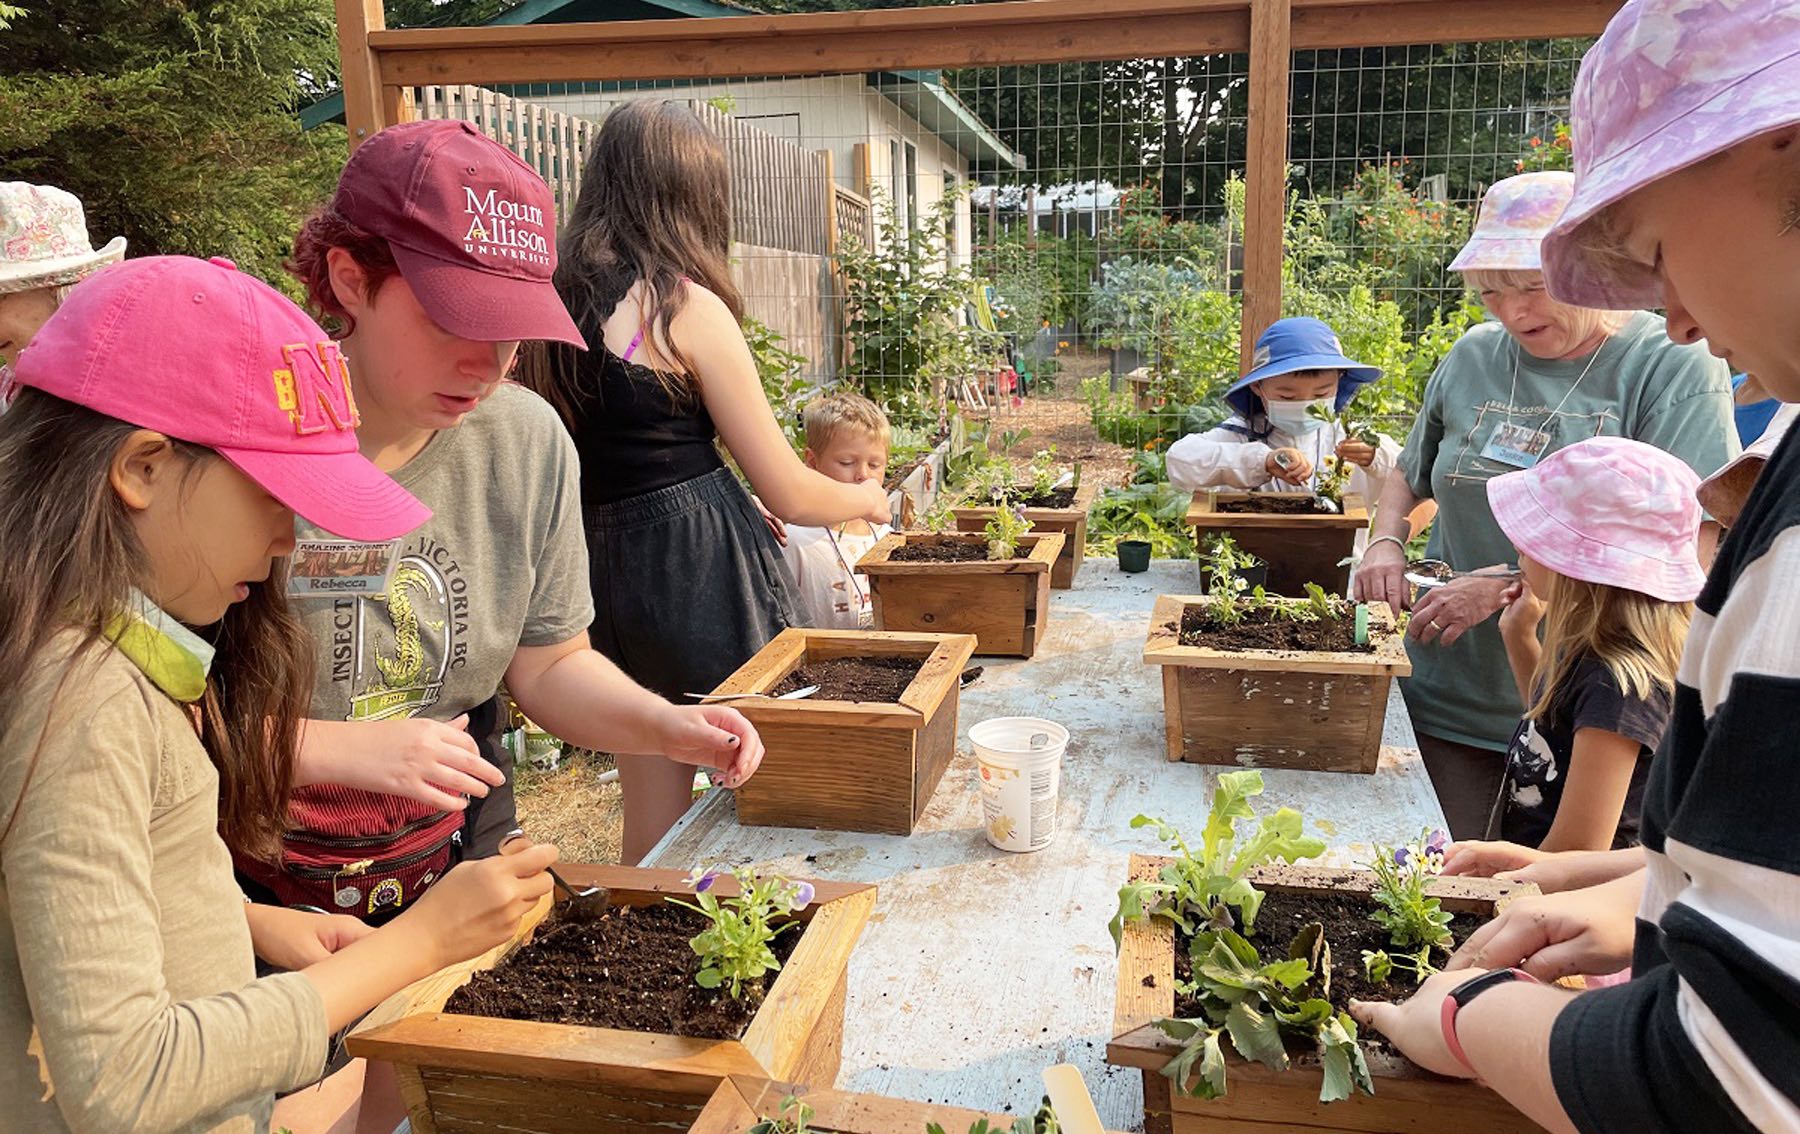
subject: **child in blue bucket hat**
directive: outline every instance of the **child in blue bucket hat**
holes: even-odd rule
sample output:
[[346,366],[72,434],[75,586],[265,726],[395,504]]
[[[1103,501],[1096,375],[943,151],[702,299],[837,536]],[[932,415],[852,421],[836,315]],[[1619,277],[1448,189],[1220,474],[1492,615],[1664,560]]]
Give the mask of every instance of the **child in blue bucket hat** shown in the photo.
[[1275,322],[1257,339],[1252,369],[1229,388],[1223,398],[1234,412],[1224,423],[1206,432],[1182,437],[1167,452],[1167,471],[1172,486],[1185,493],[1211,488],[1312,493],[1318,473],[1337,460],[1353,465],[1348,491],[1373,501],[1401,453],[1396,441],[1379,433],[1375,444],[1347,435],[1337,423],[1314,415],[1314,406],[1340,413],[1362,387],[1381,377],[1381,369],[1347,359],[1336,334],[1326,323],[1311,317],[1288,317]]

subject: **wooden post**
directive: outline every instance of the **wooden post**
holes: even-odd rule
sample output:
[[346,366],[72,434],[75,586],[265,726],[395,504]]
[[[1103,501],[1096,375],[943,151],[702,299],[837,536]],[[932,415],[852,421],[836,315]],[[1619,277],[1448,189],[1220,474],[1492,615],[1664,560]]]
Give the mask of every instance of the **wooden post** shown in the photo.
[[1280,316],[1285,214],[1292,23],[1291,0],[1253,0],[1251,11],[1243,287],[1241,327],[1241,360],[1248,370],[1256,337]]
[[826,227],[825,246],[826,255],[834,260],[839,250],[839,226],[833,150],[827,148],[819,150],[824,187],[824,218]]
[[377,55],[369,45],[369,34],[386,28],[381,0],[334,0],[338,27],[346,128],[351,150],[389,123],[390,100],[382,88]]

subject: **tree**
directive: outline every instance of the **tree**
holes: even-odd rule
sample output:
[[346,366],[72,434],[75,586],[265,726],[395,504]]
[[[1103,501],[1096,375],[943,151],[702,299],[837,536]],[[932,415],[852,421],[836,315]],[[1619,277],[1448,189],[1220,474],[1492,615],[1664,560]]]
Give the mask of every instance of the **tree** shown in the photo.
[[0,38],[0,176],[58,185],[82,199],[96,241],[124,234],[134,255],[169,253],[230,256],[246,269],[274,282],[284,278],[279,266],[306,211],[330,193],[346,150],[341,129],[302,132],[294,112],[308,92],[336,79],[337,63],[333,3],[318,0],[30,0],[26,12]]

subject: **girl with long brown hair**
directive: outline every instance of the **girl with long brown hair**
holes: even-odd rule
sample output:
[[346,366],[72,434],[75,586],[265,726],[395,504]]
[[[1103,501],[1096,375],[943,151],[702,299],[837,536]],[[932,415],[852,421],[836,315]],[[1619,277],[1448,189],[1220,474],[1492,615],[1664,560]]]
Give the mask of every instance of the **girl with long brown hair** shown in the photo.
[[[724,147],[684,104],[664,100],[639,100],[610,111],[586,159],[581,191],[561,239],[556,283],[589,349],[555,348],[535,384],[559,409],[580,451],[584,516],[595,610],[593,643],[637,681],[671,699],[709,690],[797,617],[790,574],[772,533],[714,447],[719,438],[775,518],[818,527],[860,518],[884,524],[890,519],[886,493],[875,479],[845,485],[804,466],[787,443],[766,400],[741,329],[742,301],[730,274],[730,194]],[[635,863],[691,803],[690,771],[665,762],[620,756],[620,781],[625,800],[622,860]]]
[[[407,916],[374,933],[352,919],[246,906],[234,881],[229,851],[265,859],[278,853],[312,665],[310,651],[283,594],[296,512],[351,539],[389,539],[421,521],[426,509],[356,453],[352,404],[328,424],[317,411],[342,363],[322,331],[279,294],[224,263],[158,256],[112,266],[75,288],[18,359],[16,403],[0,421],[0,686],[0,958],[0,1098],[9,1131],[266,1130],[275,1095],[319,1076],[330,1036],[405,984],[503,941],[548,887],[554,848],[540,847],[458,869]],[[295,972],[256,979],[253,954]]]

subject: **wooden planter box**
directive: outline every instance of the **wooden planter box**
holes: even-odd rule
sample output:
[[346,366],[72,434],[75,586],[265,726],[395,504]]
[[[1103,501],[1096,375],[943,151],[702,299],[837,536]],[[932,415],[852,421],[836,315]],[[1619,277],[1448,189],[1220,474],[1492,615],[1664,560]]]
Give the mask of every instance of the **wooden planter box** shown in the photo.
[[688,1134],[741,1134],[765,1118],[783,1117],[782,1100],[793,1094],[814,1109],[807,1128],[819,1134],[925,1134],[927,1123],[939,1124],[947,1134],[965,1134],[973,1123],[985,1118],[998,1134],[1008,1131],[1018,1116],[986,1113],[947,1105],[919,1103],[866,1094],[853,1094],[735,1074],[721,1082]]
[[1385,603],[1370,603],[1370,628],[1378,643],[1375,653],[1302,653],[1270,650],[1222,651],[1179,644],[1179,629],[1184,611],[1207,601],[1199,596],[1163,596],[1154,605],[1143,658],[1162,670],[1167,758],[1205,764],[1365,773],[1377,771],[1392,680],[1412,673],[1402,638]]
[[[1113,1037],[1105,1052],[1108,1063],[1143,1071],[1146,1134],[1328,1134],[1429,1134],[1436,1131],[1466,1131],[1484,1134],[1541,1134],[1541,1128],[1481,1084],[1432,1074],[1399,1057],[1365,1052],[1376,1091],[1325,1105],[1318,1100],[1323,1074],[1315,1061],[1297,1059],[1282,1073],[1242,1059],[1227,1043],[1227,1092],[1224,1098],[1206,1101],[1183,1094],[1161,1071],[1181,1048],[1150,1023],[1174,1014],[1175,933],[1169,922],[1155,919],[1125,926],[1118,966]],[[1537,892],[1534,885],[1461,877],[1436,879],[1428,891],[1453,913],[1490,916],[1512,899]],[[1350,885],[1341,881],[1344,872],[1278,865],[1253,872],[1251,881],[1267,892],[1336,893],[1372,891],[1373,874],[1357,870]],[[1133,855],[1131,878],[1152,879],[1170,859]]]
[[[443,1005],[476,969],[490,968],[526,942],[552,905],[547,897],[526,919],[517,938],[477,959],[449,968],[398,993],[369,1014],[347,1041],[350,1054],[393,1063],[415,1134],[561,1134],[574,1130],[604,1134],[661,1134],[691,1124],[725,1075],[739,1073],[803,1081],[832,1082],[839,1069],[848,958],[875,902],[875,887],[817,881],[800,940],[741,1040],[696,1039],[619,1030],[443,1014]],[[651,905],[693,890],[679,871],[564,864],[558,868],[573,885],[604,885],[618,904]],[[735,879],[719,878],[714,893],[735,894]]]
[[[1060,533],[1065,537],[1063,547],[1054,564],[1051,577],[1052,589],[1070,589],[1074,584],[1075,577],[1084,559],[1088,513],[1098,494],[1098,486],[1091,480],[1078,488],[1073,504],[1066,508],[1026,508],[1024,515],[1032,524],[1034,533]],[[953,509],[958,531],[981,532],[995,515],[996,507],[965,505]]]
[[985,546],[983,536],[966,533],[935,534],[903,532],[886,536],[861,559],[855,568],[869,579],[875,623],[882,630],[975,635],[977,654],[1032,657],[1048,622],[1051,570],[1064,542],[1063,535],[1032,533],[1020,538],[1021,559],[953,563],[888,561],[892,550],[908,542],[975,542]]
[[1240,548],[1268,562],[1267,592],[1274,594],[1301,595],[1307,582],[1316,583],[1335,595],[1346,594],[1351,568],[1345,561],[1353,554],[1356,533],[1368,527],[1369,517],[1365,501],[1357,494],[1345,494],[1342,514],[1319,515],[1235,514],[1218,512],[1218,505],[1265,494],[1204,490],[1195,494],[1185,518],[1199,539],[1219,531],[1229,534]]
[[746,825],[799,827],[909,835],[954,755],[961,674],[976,646],[975,637],[965,634],[932,634],[792,628],[786,629],[715,689],[717,693],[761,692],[772,688],[800,666],[837,657],[902,657],[926,659],[898,703],[745,699],[732,704],[753,722],[766,745],[765,756],[757,774],[734,791],[738,820]]

